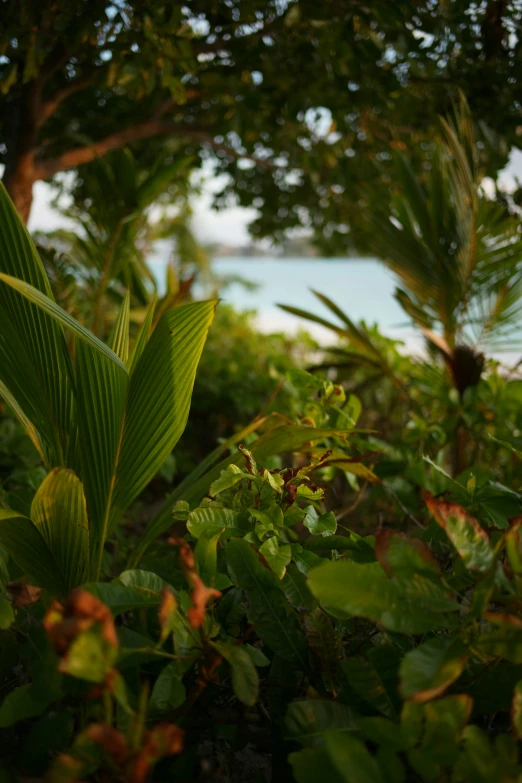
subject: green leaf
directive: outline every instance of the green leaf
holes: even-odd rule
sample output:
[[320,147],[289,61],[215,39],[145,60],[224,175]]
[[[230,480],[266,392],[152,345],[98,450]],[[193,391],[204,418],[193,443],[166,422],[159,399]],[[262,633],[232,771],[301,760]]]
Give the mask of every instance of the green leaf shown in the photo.
[[262,563],[256,550],[247,542],[241,539],[231,539],[227,548],[227,560],[230,576],[235,585],[248,590],[250,604],[249,619],[255,625],[256,631],[265,644],[286,660],[299,662],[304,669],[307,664],[305,639],[296,612],[291,608],[281,590],[281,583],[275,574]]
[[33,583],[45,588],[59,595],[64,595],[67,591],[65,579],[59,568],[55,559],[42,535],[31,521],[16,512],[0,508],[0,543],[22,570],[34,579]]
[[122,572],[117,580],[127,587],[135,589],[142,592],[146,596],[152,597],[160,594],[163,589],[168,586],[167,582],[155,573],[141,569],[132,569]]
[[325,746],[331,761],[334,767],[346,783],[383,783],[384,779],[381,774],[378,764],[361,741],[350,734],[342,736],[335,733],[326,733],[325,738]]
[[126,366],[129,354],[129,334],[130,312],[130,293],[128,289],[119,309],[118,314],[109,339],[108,344],[111,349],[121,360]]
[[290,562],[292,558],[292,553],[289,545],[280,545],[276,535],[269,538],[260,546],[259,551],[266,560],[270,567],[281,580],[284,576],[286,571],[286,567]]
[[280,584],[278,578],[260,558],[255,548],[245,540],[233,538],[228,543],[226,552],[229,575],[236,587],[247,589],[262,587],[280,589]]
[[111,526],[120,518],[123,512],[145,487],[161,467],[181,436],[186,424],[197,365],[213,318],[216,302],[208,301],[184,305],[165,312],[162,316],[132,373],[131,377],[112,501]]
[[389,645],[383,645],[371,649],[365,657],[351,657],[341,663],[341,667],[351,688],[368,704],[374,709],[386,716],[393,719],[397,714],[396,694],[397,686],[397,673],[399,662],[395,650]]
[[357,723],[359,729],[361,733],[365,738],[378,745],[384,746],[389,750],[393,752],[402,752],[406,747],[400,726],[396,722],[382,717],[376,716],[372,717],[360,718]]
[[136,609],[146,609],[152,607],[159,606],[161,602],[161,597],[160,592],[147,591],[132,587],[128,587],[122,584],[117,579],[110,583],[101,582],[97,583],[90,583],[83,585],[84,589],[90,592],[109,607],[114,615],[124,612]]
[[434,638],[407,652],[402,661],[400,669],[400,690],[403,698],[424,702],[439,696],[461,675],[468,656],[467,648],[460,640],[448,638]]
[[31,507],[31,519],[49,548],[69,590],[83,582],[89,570],[89,529],[85,499],[82,483],[71,470],[56,468],[51,471],[41,484],[33,500]]
[[391,530],[382,530],[377,533],[376,540],[375,555],[386,573],[390,576],[397,575],[412,576],[417,573],[433,576],[438,580],[440,569],[428,546],[422,541]]
[[[57,323],[6,284],[0,284],[0,380],[19,403],[26,417],[37,429],[45,440],[49,451],[48,462],[51,466],[65,464],[76,450],[76,429],[71,366],[63,331]],[[50,286],[40,257],[4,187],[0,183],[0,274],[7,275],[10,280],[19,278],[21,284],[28,284],[43,295],[52,297]]]
[[313,535],[317,536],[327,534],[334,534],[337,528],[337,524],[335,516],[332,511],[319,516],[313,506],[308,506],[306,509],[306,515],[303,523],[310,531]]
[[256,703],[259,693],[259,678],[253,661],[249,653],[240,646],[221,642],[212,644],[218,652],[230,665],[232,674],[232,683],[235,695],[244,704],[248,706],[252,706]]
[[163,669],[154,684],[149,703],[149,712],[153,715],[160,715],[170,710],[173,710],[180,706],[185,700],[186,696],[185,688],[181,680],[179,673],[179,665],[177,661],[170,661]]
[[42,311],[61,325],[66,327],[72,331],[74,335],[78,337],[125,370],[125,367],[117,355],[104,343],[50,298],[32,285],[24,281],[0,272],[0,281],[6,284],[23,296],[29,302],[35,305]]
[[281,583],[284,592],[289,602],[296,608],[300,610],[312,610],[317,604],[308,587],[306,577],[294,564],[290,564],[287,568]]
[[42,714],[48,705],[48,701],[36,699],[30,683],[16,688],[7,694],[0,707],[0,728],[6,728],[20,721]]
[[92,576],[97,579],[100,575],[102,554],[108,531],[110,511],[114,486],[114,477],[121,441],[122,422],[124,418],[129,379],[126,370],[86,344],[80,343],[76,347],[76,365],[78,420],[81,443],[81,460],[87,504],[89,512]]
[[467,568],[484,572],[489,570],[494,565],[494,553],[486,533],[477,521],[463,508],[456,504],[429,498],[427,502],[427,506],[437,522],[445,531]]
[[476,646],[481,655],[486,655],[495,658],[501,658],[516,664],[522,664],[522,628],[518,621],[511,624],[508,622],[502,623],[500,627],[492,631],[485,633],[479,637]]
[[209,495],[213,497],[229,488],[233,486],[243,479],[252,479],[251,475],[243,471],[235,465],[231,464],[226,469],[221,472],[220,478],[216,479],[211,485],[209,491]]
[[129,374],[132,374],[149,340],[155,311],[157,302],[154,298],[148,309],[145,317],[135,341],[134,345],[127,363]]
[[203,530],[198,539],[194,552],[198,566],[199,575],[207,585],[214,585],[217,572],[217,544],[221,535],[221,530],[217,532],[210,530]]
[[326,749],[322,748],[307,748],[290,754],[288,759],[292,768],[293,776],[297,783],[317,783],[317,781],[324,780],[330,783],[344,783],[345,779],[334,766]]
[[340,560],[333,562],[327,562],[309,573],[309,588],[325,610],[331,613],[341,612],[343,617],[360,616],[373,620],[389,630],[404,633],[421,633],[440,627],[446,627],[454,622],[444,613],[458,609],[458,604],[449,598],[443,589],[420,576],[415,580],[406,579],[392,580],[387,577],[379,564],[360,564],[347,561]]
[[0,595],[0,630],[9,628],[14,621],[14,613],[12,605],[10,601],[6,598]]
[[189,531],[195,538],[199,538],[203,533],[210,535],[222,534],[224,539],[236,536],[243,536],[251,528],[246,515],[228,508],[223,508],[216,503],[197,508],[190,513],[187,520],[187,527]]
[[285,720],[287,738],[297,741],[306,746],[316,746],[322,743],[322,738],[326,732],[338,732],[344,739],[348,733],[353,732],[356,728],[355,716],[351,709],[344,704],[329,700],[309,699],[291,702],[288,708]]
[[81,633],[72,643],[65,658],[61,660],[60,671],[92,683],[100,683],[104,681],[108,673],[114,665],[117,655],[117,649],[108,642],[102,635],[99,627],[94,627]]

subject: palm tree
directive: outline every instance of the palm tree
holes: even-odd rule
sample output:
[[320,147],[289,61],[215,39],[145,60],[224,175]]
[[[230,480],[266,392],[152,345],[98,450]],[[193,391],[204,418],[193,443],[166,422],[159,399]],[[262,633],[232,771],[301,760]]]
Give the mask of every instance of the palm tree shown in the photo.
[[442,132],[434,147],[429,174],[426,178],[416,177],[406,156],[397,157],[397,185],[392,195],[390,204],[377,207],[370,217],[375,254],[399,277],[401,285],[396,291],[396,297],[403,308],[431,345],[444,356],[455,386],[462,395],[467,388],[478,384],[484,367],[483,349],[507,347],[515,329],[519,328],[522,311],[522,238],[519,222],[501,202],[488,198],[482,187],[484,171],[480,164],[480,149],[476,142],[472,120],[466,101],[463,96],[452,120],[441,119]]

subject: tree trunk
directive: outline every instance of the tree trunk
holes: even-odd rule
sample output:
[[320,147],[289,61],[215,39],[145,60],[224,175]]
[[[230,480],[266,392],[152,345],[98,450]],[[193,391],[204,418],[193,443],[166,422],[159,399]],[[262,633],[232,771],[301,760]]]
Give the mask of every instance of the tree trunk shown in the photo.
[[6,166],[3,182],[22,220],[26,225],[29,219],[33,198],[33,185],[36,180],[33,163],[33,156],[28,154],[18,161],[12,166]]

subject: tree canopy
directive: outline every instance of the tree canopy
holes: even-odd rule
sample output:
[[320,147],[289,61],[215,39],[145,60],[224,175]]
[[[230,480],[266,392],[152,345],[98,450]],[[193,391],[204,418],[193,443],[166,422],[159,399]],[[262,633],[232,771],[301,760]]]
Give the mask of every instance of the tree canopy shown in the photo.
[[221,206],[232,196],[242,204],[263,209],[253,228],[256,235],[277,235],[296,226],[314,227],[332,250],[364,244],[364,234],[357,227],[357,215],[365,205],[365,184],[371,181],[375,198],[389,185],[389,162],[393,148],[414,147],[417,158],[425,155],[440,113],[446,111],[459,88],[466,92],[473,114],[503,139],[489,159],[490,174],[505,163],[510,146],[519,143],[521,122],[516,86],[521,82],[519,31],[522,3],[499,0],[477,3],[470,0],[373,2],[294,0],[194,0],[188,3],[166,3],[161,0],[3,0],[1,4],[0,73],[3,110],[0,116],[0,150],[5,166],[4,180],[22,216],[28,218],[33,183],[81,165],[122,146],[131,145],[137,160],[145,168],[160,161],[170,165],[177,156],[194,155],[194,166],[209,157],[230,177],[216,201]]

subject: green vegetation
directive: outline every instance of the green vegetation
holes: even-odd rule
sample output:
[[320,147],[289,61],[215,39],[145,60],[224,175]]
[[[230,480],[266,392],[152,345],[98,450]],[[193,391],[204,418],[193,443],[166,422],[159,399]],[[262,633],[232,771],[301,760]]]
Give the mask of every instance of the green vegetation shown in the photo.
[[[496,359],[500,348],[521,349],[522,250],[518,191],[503,193],[496,175],[520,140],[519,2],[339,2],[228,0],[165,4],[156,0],[26,2],[3,0],[0,36],[0,145],[6,186],[0,184],[0,783],[210,783],[317,783],[521,783],[522,774],[522,383],[518,364],[508,369]],[[229,280],[218,278],[191,227],[196,170],[207,162],[226,176],[216,199],[258,208],[252,235],[280,239],[284,248],[316,246],[331,253],[372,252],[396,274],[398,302],[426,344],[418,357],[368,323],[355,323],[342,302],[315,292],[328,317],[298,309],[286,290],[284,310],[330,329],[333,345],[320,347],[309,335],[263,334],[251,313],[239,313],[218,301]],[[52,179],[69,228],[29,235],[26,225],[34,182]],[[164,282],[156,280],[151,263],[159,242],[168,261]]]

